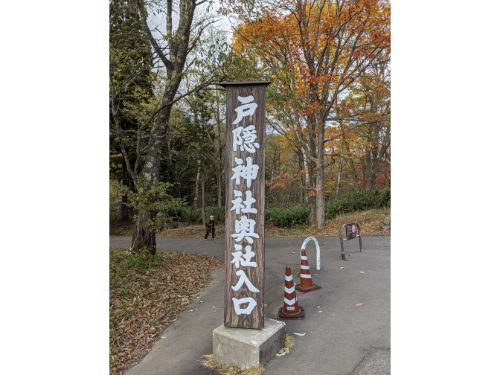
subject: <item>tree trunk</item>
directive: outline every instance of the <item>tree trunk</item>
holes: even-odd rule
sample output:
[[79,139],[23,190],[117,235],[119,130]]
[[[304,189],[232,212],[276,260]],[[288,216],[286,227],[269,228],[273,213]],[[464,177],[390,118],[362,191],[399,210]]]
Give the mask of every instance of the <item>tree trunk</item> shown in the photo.
[[139,252],[144,249],[147,249],[151,255],[156,255],[156,234],[155,230],[151,227],[150,223],[151,217],[151,212],[141,210],[138,214],[135,231],[133,235],[132,242],[131,251],[135,253]]
[[128,199],[127,195],[122,195],[121,200],[121,222],[122,222],[126,223],[130,221],[129,209],[128,204]]
[[222,195],[223,185],[224,161],[223,146],[224,148],[223,139],[224,135],[221,129],[221,120],[219,103],[218,99],[218,95],[216,93],[216,108],[215,115],[216,113],[217,135],[217,141],[218,147],[217,154],[218,158],[217,163],[217,204],[218,208],[222,208]]
[[[145,162],[140,174],[137,189],[139,193],[147,193],[159,180],[161,153],[161,148],[168,123],[172,106],[172,102],[173,96],[168,96],[162,97],[162,111],[160,111],[158,118],[154,125],[150,136],[151,142],[151,146],[145,158]],[[146,248],[153,256],[156,252],[156,228],[152,225],[151,220],[156,213],[147,208],[139,208],[135,231],[132,241],[131,252],[138,252]]]
[[322,119],[317,127],[317,139],[316,144],[317,148],[316,183],[316,228],[319,230],[323,229],[325,216],[325,209],[324,186],[324,141],[325,123]]
[[201,182],[201,207],[202,223],[205,227],[206,222],[205,213],[205,175],[203,172]]
[[221,168],[218,167],[217,176],[216,175],[217,187],[217,206],[218,208],[222,208],[222,173]]
[[308,205],[310,209],[309,221],[311,225],[316,226],[317,222],[316,209],[316,199],[311,196],[311,192],[316,193],[316,189],[315,170],[312,162],[308,161],[306,172],[307,179],[306,186],[306,194],[308,195],[307,199]]
[[[148,136],[148,150],[144,160],[144,165],[137,177],[136,186],[138,193],[147,193],[159,181],[160,175],[161,147],[167,139],[169,121],[174,99],[177,93],[181,80],[187,56],[190,51],[190,34],[194,13],[197,3],[192,1],[182,1],[179,6],[178,21],[178,28],[173,36],[171,29],[167,30],[167,41],[169,45],[170,56],[167,57],[150,30],[147,22],[148,13],[144,2],[137,2],[138,9],[144,29],[150,39],[150,43],[166,68],[167,76],[160,106],[155,113],[156,117]],[[146,247],[152,255],[156,253],[156,230],[150,219],[156,214],[146,207],[138,209],[138,218],[136,222],[136,227],[132,242],[131,251],[136,252]],[[171,1],[167,6],[167,21],[172,15]]]
[[378,149],[378,145],[371,145],[371,150],[368,151],[369,157],[368,170],[366,191],[376,188],[376,179],[379,172],[380,160],[380,154]]
[[337,180],[335,194],[334,199],[337,200],[339,195],[340,190],[341,176],[343,165],[343,151],[341,151],[341,155],[340,155],[338,171],[337,176]]
[[305,152],[302,148],[302,155],[305,173],[305,188],[304,203],[308,204],[309,202],[309,193],[311,186],[310,178],[309,163],[306,156]]
[[370,149],[370,145],[366,153],[365,159],[366,161],[366,165],[364,171],[364,189],[365,191],[369,191],[371,189],[371,185],[373,169],[373,163],[372,154]]
[[316,175],[316,228],[319,230],[323,229],[325,216],[325,211],[324,188],[324,154],[323,147],[318,148],[318,161]]
[[193,207],[196,208],[198,207],[198,195],[200,178],[201,166],[201,160],[198,160],[197,162],[198,166],[197,167],[197,171],[195,183],[195,192],[193,202]]
[[[121,200],[121,221],[126,223],[130,222],[131,218],[133,215],[133,212],[131,216],[131,208],[128,204],[128,199],[127,195],[122,195]],[[131,180],[127,171],[125,162],[122,158],[122,184],[130,188],[134,187],[132,185]]]

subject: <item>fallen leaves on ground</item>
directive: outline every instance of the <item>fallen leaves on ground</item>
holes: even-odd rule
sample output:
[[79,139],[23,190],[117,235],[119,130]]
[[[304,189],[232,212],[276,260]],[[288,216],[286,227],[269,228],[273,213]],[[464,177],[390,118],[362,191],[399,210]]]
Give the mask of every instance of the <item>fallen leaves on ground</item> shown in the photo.
[[285,355],[288,354],[289,354],[291,348],[294,346],[295,342],[294,338],[290,335],[285,335],[284,345],[276,354],[276,356],[280,357]]
[[283,348],[281,349],[280,350],[280,351],[276,353],[276,356],[280,357],[290,353],[288,348]]
[[219,259],[210,256],[176,252],[159,252],[153,257],[146,254],[131,255],[127,250],[111,250],[110,255],[110,374],[115,375],[122,374],[132,365],[141,359],[152,347],[155,342],[167,326],[177,319],[180,314],[195,298],[200,290],[208,283],[211,269],[222,264]]

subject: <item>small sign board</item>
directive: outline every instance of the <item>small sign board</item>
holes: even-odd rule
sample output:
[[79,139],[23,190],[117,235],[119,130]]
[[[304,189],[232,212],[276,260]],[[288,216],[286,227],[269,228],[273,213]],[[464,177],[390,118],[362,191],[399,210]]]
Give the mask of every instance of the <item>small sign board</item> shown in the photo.
[[[362,241],[360,231],[360,227],[358,223],[350,223],[348,224],[343,224],[341,229],[339,239],[340,237],[341,252],[341,256],[342,260],[346,260],[345,253],[343,242],[357,238],[358,237],[360,253],[362,250]],[[343,230],[345,230],[345,237],[343,237]]]
[[346,233],[345,239],[348,240],[354,239],[355,238],[360,235],[359,226],[357,223],[348,223],[350,224],[345,224],[343,225],[345,229]]

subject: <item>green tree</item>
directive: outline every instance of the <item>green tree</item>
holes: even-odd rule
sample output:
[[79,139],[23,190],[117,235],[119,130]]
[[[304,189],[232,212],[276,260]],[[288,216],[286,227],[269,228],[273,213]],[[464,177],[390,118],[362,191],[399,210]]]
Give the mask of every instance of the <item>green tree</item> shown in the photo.
[[[110,159],[110,173],[116,180],[121,180],[123,185],[133,189],[133,183],[127,171],[125,155],[132,161],[136,159],[135,148],[135,136],[144,115],[144,105],[154,100],[153,85],[154,76],[151,70],[153,66],[153,58],[148,39],[146,34],[143,30],[137,10],[129,0],[112,0],[110,4],[109,20],[110,28],[109,42],[110,50],[109,64],[110,86],[109,98],[110,112]],[[129,220],[129,209],[126,195],[122,196],[122,220]]]
[[[188,61],[188,57],[196,47],[206,27],[213,21],[208,17],[195,17],[195,12],[198,6],[207,1],[183,0],[178,1],[168,0],[164,5],[153,1],[148,3],[142,0],[129,0],[127,5],[142,33],[146,35],[150,48],[154,53],[157,100],[142,100],[140,105],[132,106],[135,113],[140,119],[138,127],[134,131],[132,137],[127,137],[126,128],[118,121],[113,121],[115,138],[119,145],[120,151],[125,161],[127,171],[133,183],[134,190],[140,197],[134,201],[141,202],[137,209],[134,234],[132,239],[131,250],[135,252],[146,249],[153,255],[156,251],[156,235],[155,220],[159,205],[159,196],[169,197],[164,190],[159,194],[161,173],[162,152],[169,138],[169,126],[174,104],[191,92],[180,93],[181,82],[185,77],[193,61]],[[148,22],[148,14],[153,11],[158,12],[165,17],[165,29],[161,32],[152,31]],[[144,60],[139,56],[122,55],[117,56],[119,61],[133,60],[137,64]],[[209,85],[214,78],[209,77],[206,81],[192,89],[193,92]],[[116,91],[110,97],[117,98]],[[129,146],[134,145],[133,149]]]

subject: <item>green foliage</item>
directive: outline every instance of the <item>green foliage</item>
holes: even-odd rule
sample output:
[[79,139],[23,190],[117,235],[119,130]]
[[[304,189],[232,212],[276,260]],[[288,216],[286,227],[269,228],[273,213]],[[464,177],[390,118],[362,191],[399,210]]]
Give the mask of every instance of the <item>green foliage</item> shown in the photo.
[[[376,189],[366,192],[352,193],[338,200],[326,203],[325,212],[326,219],[334,219],[337,215],[376,208],[381,208],[390,207],[390,189]],[[307,224],[310,212],[310,208],[306,207],[289,205],[273,206],[266,209],[265,218],[266,222],[271,223],[277,227],[288,228],[302,224]]]
[[225,210],[224,208],[212,207],[206,207],[205,209],[206,219],[209,220],[209,216],[212,215],[214,216],[216,224],[223,224],[225,221]]
[[185,202],[181,199],[172,197],[169,193],[172,184],[165,182],[159,182],[146,189],[147,188],[142,188],[140,192],[135,192],[122,184],[120,188],[123,195],[127,195],[128,199],[128,205],[132,207],[137,211],[149,211],[157,214],[147,224],[148,227],[155,228],[161,230],[174,216],[169,214],[177,207],[182,207]]
[[261,65],[260,67],[253,56],[245,56],[242,54],[235,54],[232,50],[227,56],[223,68],[223,73],[225,77],[225,80],[231,81],[246,80],[266,80],[270,78],[270,76]]
[[164,214],[169,217],[171,218],[175,218],[176,220],[180,220],[183,216],[183,211],[187,208],[182,205],[177,205],[175,206],[171,206],[164,210]]
[[273,207],[266,209],[265,214],[265,220],[270,223],[278,227],[290,227],[299,224],[303,224],[307,223],[310,212],[310,208],[299,206],[292,206],[288,207]]
[[[194,208],[186,205],[183,200],[170,196],[167,191],[172,186],[168,183],[159,183],[147,192],[140,195],[132,192],[127,188],[115,181],[111,186],[111,200],[116,199],[116,203],[111,205],[112,214],[117,216],[119,211],[119,204],[118,197],[125,192],[129,197],[129,204],[135,208],[147,208],[160,213],[151,223],[161,230],[166,224],[172,223],[173,219],[190,224],[202,224],[202,208]],[[352,193],[341,198],[327,203],[325,209],[325,219],[332,219],[341,214],[377,208],[383,208],[390,207],[390,189],[376,189],[365,192]],[[308,224],[310,208],[291,204],[273,205],[265,210],[265,221],[277,227],[284,228]],[[208,220],[210,215],[214,215],[217,225],[223,225],[225,221],[225,209],[216,207],[205,207],[205,219]]]
[[390,206],[390,189],[375,189],[367,192],[361,192],[353,193],[334,201],[328,202],[325,208],[325,215],[326,219],[332,219],[341,214],[370,209],[375,208],[382,208]]
[[201,218],[201,209],[197,209],[192,207],[184,207],[181,211],[181,220],[190,223],[190,224],[195,223],[199,223],[202,221]]
[[159,182],[146,189],[141,189],[141,191],[137,193],[125,187],[124,186],[125,192],[129,199],[130,205],[137,210],[150,211],[165,211],[172,207],[182,205],[182,200],[172,197],[168,192],[172,185],[167,182]]
[[[197,224],[202,223],[202,211],[200,208],[196,208],[184,206],[175,206],[177,207],[172,207],[167,211],[167,215],[171,217],[176,217],[180,221],[185,222],[191,224]],[[209,216],[212,215],[214,216],[216,224],[223,224],[225,220],[225,213],[224,208],[212,207],[205,207],[205,217],[208,222]]]
[[123,184],[119,181],[111,179],[109,188],[110,210],[110,221],[117,221],[120,219],[121,209],[121,197],[123,189]]

